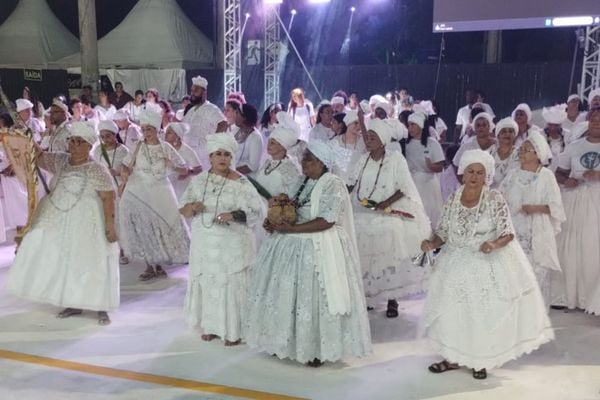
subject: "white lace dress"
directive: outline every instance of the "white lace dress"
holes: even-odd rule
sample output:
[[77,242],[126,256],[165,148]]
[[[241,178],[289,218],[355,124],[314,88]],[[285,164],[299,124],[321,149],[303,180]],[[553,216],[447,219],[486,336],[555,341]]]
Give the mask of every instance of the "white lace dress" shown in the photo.
[[472,208],[465,208],[460,201],[462,186],[445,204],[442,217],[436,233],[445,243],[437,258],[431,278],[419,332],[429,338],[435,350],[450,362],[476,369],[497,367],[535,349],[554,338],[553,332],[539,288],[531,266],[518,241],[513,240],[504,247],[486,254],[478,250],[483,242],[514,233],[507,205],[499,191],[484,188],[479,204]]
[[[247,298],[247,288],[255,255],[254,237],[252,227],[257,224],[262,224],[263,215],[260,197],[250,182],[243,177],[235,181],[205,172],[193,178],[180,200],[180,206],[194,202],[202,202],[206,208],[204,212],[195,216],[191,221],[192,237],[190,252],[190,274],[184,308],[186,318],[191,326],[198,326],[207,334],[216,334],[224,340],[235,341],[242,337],[242,317]],[[246,215],[246,223],[231,222],[227,225],[217,224],[214,220],[220,213],[242,210]]]
[[[510,172],[499,187],[507,202],[515,229],[516,237],[527,256],[533,268],[544,299],[547,306],[565,303],[564,292],[555,284],[563,279],[557,252],[556,236],[560,231],[561,225],[566,219],[559,186],[552,172],[547,168],[542,168],[536,173],[519,169]],[[550,209],[550,214],[540,214],[528,215],[522,211],[522,205],[548,205]]]
[[172,186],[168,178],[169,170],[164,159],[168,159],[178,166],[185,166],[185,162],[179,155],[172,146],[165,142],[154,145],[148,145],[141,141],[137,148],[124,159],[123,164],[133,167],[133,172],[129,177],[119,203],[119,216],[121,245],[125,253],[130,259],[143,261],[151,265],[162,264],[186,263],[189,255],[189,235],[187,227],[178,210],[178,203]]
[[513,170],[520,169],[520,163],[518,153],[518,148],[513,148],[512,152],[503,161],[500,157],[498,153],[498,147],[494,145],[491,154],[494,158],[495,164],[495,172],[492,187],[497,188],[508,174]]
[[25,236],[10,270],[7,288],[11,293],[29,300],[64,307],[78,308],[97,311],[108,311],[116,309],[119,304],[119,274],[118,245],[106,241],[104,210],[98,192],[115,190],[113,179],[105,167],[95,162],[74,166],[68,165],[69,155],[65,153],[44,153],[44,160],[50,172],[54,174],[51,193],[44,198],[39,205],[30,232]]
[[[202,165],[197,155],[193,149],[185,143],[181,143],[180,149],[175,149],[185,162],[187,168],[195,168]],[[175,192],[176,198],[179,199],[184,192],[194,176],[188,176],[184,179],[180,179],[180,176],[177,172],[173,171],[169,175],[169,179],[172,185]]]
[[[355,165],[351,178],[354,188],[350,195],[353,205],[354,220],[357,231],[357,238],[365,290],[369,306],[375,307],[381,302],[425,291],[429,270],[413,264],[411,258],[421,253],[420,243],[431,236],[431,227],[419,194],[413,181],[406,161],[400,152],[386,152],[380,169],[380,161],[374,161],[368,153],[363,155]],[[406,219],[398,216],[385,214],[381,211],[373,211],[361,205],[360,200],[369,199],[378,203],[391,197],[397,190],[403,191],[403,197],[392,205],[391,209],[408,212],[413,215],[415,219]]]
[[[317,181],[308,181],[298,200],[304,204],[298,210],[298,223],[304,223],[320,217],[336,225],[325,231],[316,233],[294,234],[272,233],[263,244],[258,255],[248,301],[249,312],[245,324],[245,339],[248,345],[276,355],[280,358],[288,358],[304,363],[317,358],[323,361],[336,361],[344,358],[366,356],[371,350],[371,338],[351,216],[351,207],[345,185],[340,178],[327,172]],[[340,291],[345,293],[345,301],[337,303]],[[330,280],[332,269],[336,269],[334,284]]]

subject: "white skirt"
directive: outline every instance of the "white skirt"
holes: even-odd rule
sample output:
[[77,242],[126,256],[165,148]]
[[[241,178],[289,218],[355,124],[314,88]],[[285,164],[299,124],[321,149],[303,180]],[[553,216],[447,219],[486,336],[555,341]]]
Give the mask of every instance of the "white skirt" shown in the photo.
[[414,182],[422,200],[425,211],[429,218],[433,229],[436,229],[443,205],[443,202],[439,174],[419,172],[413,172],[412,175]]
[[561,232],[557,236],[558,254],[564,277],[564,286],[567,306],[572,309],[577,308],[585,309],[591,312],[600,313],[600,271],[600,184],[592,185],[586,184],[574,189],[567,189],[563,191],[563,202],[567,220],[563,223]]

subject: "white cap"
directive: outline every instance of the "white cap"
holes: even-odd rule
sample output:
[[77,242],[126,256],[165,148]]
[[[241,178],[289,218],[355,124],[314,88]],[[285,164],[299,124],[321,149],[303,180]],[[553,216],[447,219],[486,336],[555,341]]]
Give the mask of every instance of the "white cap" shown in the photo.
[[140,125],[149,125],[153,127],[160,132],[162,119],[161,115],[157,112],[151,109],[146,109],[139,114]]
[[565,121],[567,117],[567,113],[564,105],[556,105],[558,106],[548,107],[549,108],[544,107],[542,113],[543,118],[547,123],[552,124],[556,124],[560,125]]
[[127,111],[123,109],[121,109],[114,113],[112,119],[114,121],[118,121],[127,120],[129,119],[129,115]]
[[567,100],[567,103],[572,102],[570,101],[576,100],[580,102],[581,102],[581,100],[580,96],[576,94],[573,94],[569,96]]
[[24,110],[33,108],[33,106],[34,106],[32,102],[26,99],[17,99],[16,102],[16,111],[19,112],[20,112]]
[[208,83],[207,79],[201,76],[197,76],[192,78],[192,85],[201,87],[205,89],[207,89]]
[[414,112],[408,117],[408,121],[409,123],[413,123],[420,127],[422,130],[424,127],[426,116],[424,113],[418,112]]
[[106,130],[116,134],[120,131],[117,125],[111,120],[101,120],[98,125],[98,129],[100,132],[104,130]]
[[52,106],[55,106],[61,109],[66,113],[68,113],[68,106],[64,103],[58,100],[54,100],[52,104]]
[[70,133],[70,137],[80,137],[91,145],[93,146],[97,140],[97,135],[94,127],[89,124],[85,122],[74,122],[71,126]]
[[331,100],[331,104],[334,105],[340,104],[342,105],[346,104],[344,102],[344,98],[340,96],[334,96]]

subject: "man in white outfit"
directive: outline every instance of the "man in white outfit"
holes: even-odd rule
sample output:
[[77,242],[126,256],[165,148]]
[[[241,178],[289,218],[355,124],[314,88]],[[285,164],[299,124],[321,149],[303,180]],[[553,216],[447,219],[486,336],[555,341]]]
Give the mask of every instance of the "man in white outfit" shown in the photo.
[[26,99],[16,99],[16,110],[20,120],[15,122],[19,125],[23,125],[30,129],[32,133],[34,139],[38,144],[41,140],[41,135],[45,129],[44,123],[38,119],[33,116],[33,103]]
[[113,115],[112,119],[119,128],[119,132],[118,134],[122,141],[125,146],[131,151],[135,151],[138,141],[142,138],[141,128],[130,120],[128,112],[122,109],[118,111]]
[[50,119],[51,123],[54,127],[47,135],[42,138],[41,148],[50,152],[68,152],[68,138],[70,135],[70,124],[68,118],[68,106],[59,100],[55,100],[50,108]]
[[201,160],[202,166],[205,169],[209,168],[208,155],[205,150],[206,144],[206,136],[215,133],[221,133],[227,131],[227,122],[225,117],[219,108],[207,100],[207,87],[208,83],[206,79],[200,76],[192,77],[192,84],[190,102],[184,112],[183,122],[190,124],[190,130],[182,140],[195,151]]

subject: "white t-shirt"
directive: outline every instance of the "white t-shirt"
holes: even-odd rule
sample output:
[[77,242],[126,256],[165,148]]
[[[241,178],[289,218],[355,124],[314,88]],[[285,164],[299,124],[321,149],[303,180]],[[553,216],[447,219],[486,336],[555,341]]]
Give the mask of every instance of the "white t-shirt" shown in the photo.
[[433,173],[428,167],[425,159],[429,158],[432,163],[437,163],[445,160],[445,158],[442,147],[436,139],[428,137],[427,148],[421,144],[420,140],[416,139],[411,139],[409,143],[406,144],[406,152],[405,156],[409,169],[411,173],[420,172]]
[[452,162],[457,168],[461,158],[465,151],[470,150],[479,149],[487,152],[491,154],[496,150],[498,144],[494,143],[486,149],[482,149],[480,146],[476,136],[474,136],[460,146]]
[[246,139],[243,143],[238,143],[238,149],[236,155],[236,167],[247,166],[254,174],[260,168],[263,151],[263,144],[261,135],[255,128]]
[[303,107],[290,108],[289,112],[292,117],[299,125],[301,130],[300,139],[307,142],[309,141],[310,133],[312,127],[311,118],[315,116],[314,106],[309,100],[305,100]]
[[438,117],[435,124],[435,127],[430,127],[430,135],[436,139],[436,140],[440,142],[441,134],[448,129],[446,124],[442,118]]
[[319,123],[310,131],[309,140],[311,141],[318,140],[323,141],[327,141],[331,139],[335,134],[331,128],[326,128],[323,124]]
[[600,171],[600,143],[591,143],[585,137],[566,146],[564,152],[559,155],[558,167],[564,170],[571,170],[571,177],[578,179],[583,179],[583,173],[589,170]]
[[102,105],[97,105],[93,108],[96,112],[100,121],[105,120],[112,120],[112,118],[116,112],[117,111],[114,105],[110,104],[108,108],[108,109],[101,106]]
[[132,101],[128,103],[121,109],[127,111],[131,120],[137,124],[139,124],[139,116],[142,110],[144,110],[145,104],[143,103],[139,105],[137,105]]
[[[459,109],[457,114],[456,125],[461,125],[461,139],[465,133],[465,131],[470,124],[472,105],[466,105]],[[492,116],[492,118],[495,118],[495,115],[490,105],[486,103],[475,103],[483,107],[484,111]]]

